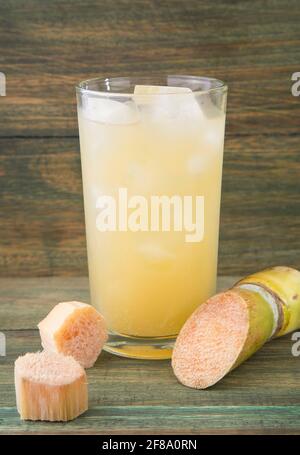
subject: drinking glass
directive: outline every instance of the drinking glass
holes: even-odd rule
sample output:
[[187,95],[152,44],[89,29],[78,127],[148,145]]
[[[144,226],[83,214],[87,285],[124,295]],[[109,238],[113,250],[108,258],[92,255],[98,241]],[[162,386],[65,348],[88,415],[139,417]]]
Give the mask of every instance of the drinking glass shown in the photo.
[[119,355],[138,358],[161,359],[170,357],[174,341],[184,322],[198,306],[215,293],[216,285],[222,167],[227,87],[221,80],[205,77],[169,75],[168,76],[100,78],[83,81],[77,87],[78,114],[91,302],[104,315],[109,331],[109,338],[104,349]]

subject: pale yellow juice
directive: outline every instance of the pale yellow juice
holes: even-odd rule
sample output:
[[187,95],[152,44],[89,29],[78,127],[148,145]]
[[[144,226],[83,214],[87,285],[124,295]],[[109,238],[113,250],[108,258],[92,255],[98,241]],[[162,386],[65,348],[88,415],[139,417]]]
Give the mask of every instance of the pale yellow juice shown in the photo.
[[[173,337],[177,335],[184,322],[196,307],[215,292],[216,282],[223,146],[225,114],[212,105],[193,107],[188,115],[182,114],[176,108],[173,117],[147,107],[135,106],[129,116],[119,117],[97,115],[97,109],[106,109],[106,100],[97,107],[97,99],[91,109],[79,108],[79,123],[90,285],[92,303],[103,314],[111,331],[122,335],[134,337]],[[99,212],[99,196],[108,195],[118,201],[119,188],[127,189],[128,197],[139,195],[150,201],[151,195],[166,196],[204,196],[204,234],[201,241],[186,242],[186,232],[172,229],[168,231],[137,230],[123,229],[101,232],[97,223]],[[118,105],[107,105],[111,110]],[[134,210],[128,207],[128,216]]]

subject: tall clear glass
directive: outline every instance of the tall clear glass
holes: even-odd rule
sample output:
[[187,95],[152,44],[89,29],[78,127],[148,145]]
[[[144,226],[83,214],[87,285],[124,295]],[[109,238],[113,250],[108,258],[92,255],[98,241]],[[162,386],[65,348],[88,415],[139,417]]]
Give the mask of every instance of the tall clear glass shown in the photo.
[[170,357],[174,340],[185,321],[197,306],[215,293],[216,285],[222,167],[227,87],[223,82],[212,78],[170,75],[158,77],[92,79],[80,83],[77,87],[78,112],[91,301],[105,318],[111,333],[105,349],[116,354],[129,357],[159,359]]

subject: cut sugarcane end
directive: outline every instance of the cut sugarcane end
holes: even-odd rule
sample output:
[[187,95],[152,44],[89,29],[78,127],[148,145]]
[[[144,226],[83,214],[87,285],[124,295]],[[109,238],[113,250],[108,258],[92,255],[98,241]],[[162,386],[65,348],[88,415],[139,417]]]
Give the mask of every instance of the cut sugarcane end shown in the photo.
[[200,306],[185,323],[179,334],[174,347],[172,359],[173,371],[180,382],[189,387],[203,389],[211,386],[220,380],[230,371],[240,355],[247,338],[249,327],[249,314],[246,302],[239,294],[233,291],[228,291],[216,295]]
[[42,351],[44,352],[28,353],[18,358],[15,363],[15,383],[17,406],[18,411],[22,420],[63,421],[73,420],[88,409],[88,393],[86,373],[80,364],[72,357],[50,352]]

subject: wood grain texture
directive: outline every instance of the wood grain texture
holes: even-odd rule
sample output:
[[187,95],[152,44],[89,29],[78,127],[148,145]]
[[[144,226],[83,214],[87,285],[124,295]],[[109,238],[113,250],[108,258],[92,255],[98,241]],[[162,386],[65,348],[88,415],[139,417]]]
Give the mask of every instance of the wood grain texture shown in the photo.
[[[0,434],[10,433],[40,433],[127,434],[131,433],[172,434],[180,433],[199,434],[205,433],[221,434],[257,433],[261,434],[280,433],[300,433],[300,381],[299,358],[292,356],[291,351],[292,344],[291,335],[267,343],[260,351],[210,389],[200,391],[184,387],[178,383],[172,371],[169,361],[150,361],[120,358],[104,352],[100,356],[94,368],[87,370],[89,385],[89,411],[75,421],[67,423],[37,423],[20,421],[15,406],[15,398],[13,378],[13,365],[16,358],[28,351],[38,351],[41,347],[37,330],[30,329],[36,326],[37,320],[44,316],[52,305],[63,298],[78,297],[87,297],[87,278],[33,278],[29,279],[4,279],[0,281],[1,288],[5,290],[0,302],[0,328],[6,335],[7,357],[0,357]],[[237,277],[226,277],[219,282],[219,288],[227,287],[235,281]]]
[[[78,275],[87,274],[86,253],[79,148],[77,138],[29,138],[25,139],[1,138],[2,153],[0,159],[0,172],[4,181],[1,187],[0,237],[1,241],[0,274],[6,276]],[[243,275],[268,266],[279,264],[300,267],[300,198],[300,157],[298,136],[262,136],[239,138],[229,136],[226,141],[222,198],[219,261],[219,271],[220,275],[233,274]]]
[[286,264],[299,267],[300,183],[300,99],[291,95],[291,73],[299,71],[300,51],[300,0],[233,1],[183,0],[85,0],[11,0],[0,3],[0,70],[7,76],[7,97],[0,97],[0,189],[1,193],[0,276],[78,275],[87,273],[74,85],[80,80],[97,76],[139,75],[162,72],[213,76],[225,80],[229,86],[227,130],[222,203],[219,272],[223,274],[244,274],[273,264]]
[[20,421],[16,409],[10,407],[0,408],[0,421],[4,422],[0,428],[0,434],[4,435],[45,434],[91,435],[95,434],[112,435],[148,434],[153,435],[236,435],[243,434],[274,435],[278,434],[299,435],[299,428],[298,423],[300,415],[300,406],[280,406],[276,407],[252,406],[238,406],[234,407],[230,406],[171,407],[155,406],[96,406],[74,421],[67,423],[57,423]]
[[228,134],[271,133],[299,133],[299,101],[290,95],[291,73],[299,70],[298,65],[300,57],[300,10],[298,0],[239,1],[175,0],[120,0],[113,2],[109,0],[88,0],[83,3],[79,0],[56,0],[41,2],[37,0],[11,0],[0,4],[0,68],[7,76],[7,97],[1,101],[1,135],[48,135],[52,136],[77,134],[74,87],[78,81],[92,77],[137,74],[156,72],[207,75],[226,80],[230,86],[230,95],[228,107]]

